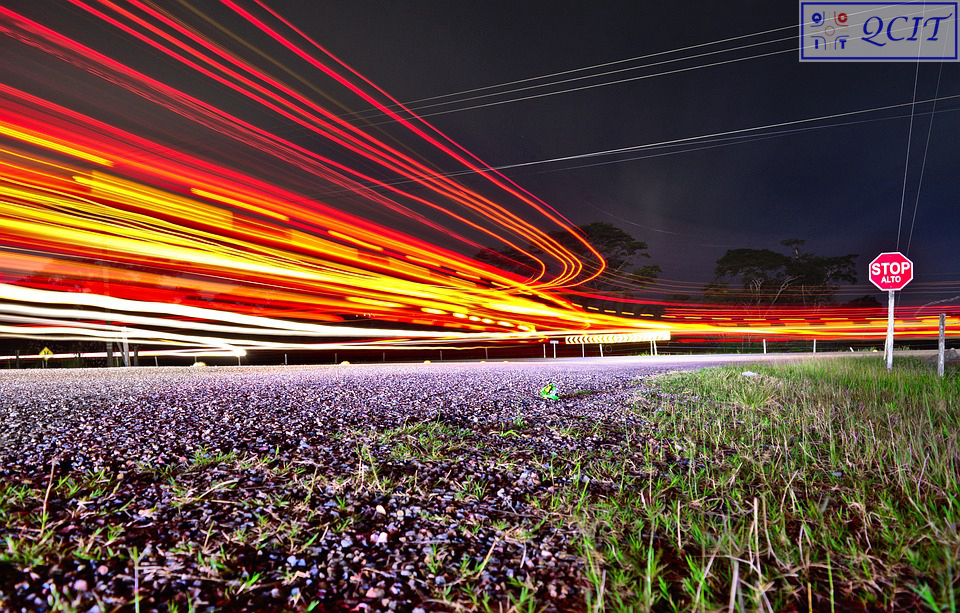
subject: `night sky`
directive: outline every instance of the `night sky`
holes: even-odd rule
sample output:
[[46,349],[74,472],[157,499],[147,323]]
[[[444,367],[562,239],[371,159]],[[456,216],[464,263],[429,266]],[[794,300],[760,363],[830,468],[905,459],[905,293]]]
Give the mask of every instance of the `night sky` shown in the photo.
[[[557,89],[787,49],[791,52],[583,91],[433,116],[429,120],[492,165],[511,164],[676,139],[912,101],[916,68],[915,63],[799,63],[796,52],[797,4],[789,2],[714,3],[632,2],[444,2],[387,3],[357,0],[333,3],[285,1],[281,10],[334,52],[403,102],[789,26],[788,30],[728,43],[727,47],[791,37],[781,42],[552,88]],[[504,171],[579,224],[599,220],[613,222],[647,241],[666,278],[701,282],[710,279],[714,261],[729,247],[776,247],[781,238],[805,238],[813,251],[826,254],[859,253],[861,271],[876,252],[896,249],[909,121],[909,117],[796,134],[743,144],[587,168],[567,168],[611,159],[595,158]],[[919,282],[956,279],[960,269],[960,174],[958,168],[960,113],[937,113],[931,134],[910,256],[916,261]],[[930,117],[930,104],[916,106],[901,250],[906,248]],[[917,100],[934,98],[940,64],[922,63],[917,84]],[[960,63],[944,63],[939,96],[960,95]],[[549,88],[428,109],[426,113],[543,92]],[[871,113],[844,119],[850,121],[885,116]],[[943,101],[938,109],[957,109],[957,101]],[[910,115],[909,106],[886,113]],[[704,53],[720,46],[684,52]],[[656,58],[613,68],[666,59]]]
[[[409,101],[787,27],[729,43],[608,67],[615,69],[766,41],[784,41],[546,88],[422,109],[428,120],[492,166],[511,165],[905,103],[913,99],[916,63],[799,63],[796,48],[797,3],[788,2],[718,3],[626,2],[398,2],[289,0],[271,5],[339,57],[401,101]],[[896,249],[910,107],[837,119],[851,121],[907,116],[692,151],[705,145],[520,167],[503,171],[579,225],[599,220],[613,223],[646,241],[665,278],[698,286],[711,279],[715,260],[731,247],[778,248],[779,240],[802,237],[810,250],[827,255],[860,254],[860,272],[877,252]],[[957,171],[960,125],[957,99],[940,102],[931,133],[910,255],[916,262],[917,282],[942,282],[960,279],[960,175]],[[94,39],[109,49],[119,37],[65,3],[14,3],[15,7]],[[900,248],[906,252],[932,105],[916,105]],[[456,112],[444,111],[517,97],[779,51],[784,53],[574,92]],[[935,97],[940,63],[921,63],[916,95],[918,101]],[[35,72],[61,70],[54,60],[40,59],[36,65],[19,59],[8,64],[7,77],[29,79]],[[960,62],[943,64],[939,96],[960,95]],[[49,73],[45,81],[66,91],[73,87],[66,71]],[[104,108],[124,105],[104,92],[89,103]],[[176,83],[184,74],[159,68],[161,75]],[[219,17],[216,4],[197,4]],[[475,186],[479,178],[467,176],[460,179]],[[609,163],[638,155],[647,158]],[[224,105],[237,102],[224,93]],[[864,284],[863,293],[880,293]]]

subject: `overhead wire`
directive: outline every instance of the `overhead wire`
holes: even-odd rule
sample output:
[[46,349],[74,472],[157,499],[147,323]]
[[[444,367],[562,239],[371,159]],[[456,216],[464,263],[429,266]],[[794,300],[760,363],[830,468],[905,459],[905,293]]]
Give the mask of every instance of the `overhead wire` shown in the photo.
[[[917,190],[914,210],[906,249],[906,253],[909,254],[910,249],[912,242],[912,236],[914,231],[920,197],[922,189],[929,146],[933,124],[936,112],[936,102],[935,100],[928,127]],[[941,60],[939,69],[935,97],[939,95],[939,92],[943,69],[943,63]]]

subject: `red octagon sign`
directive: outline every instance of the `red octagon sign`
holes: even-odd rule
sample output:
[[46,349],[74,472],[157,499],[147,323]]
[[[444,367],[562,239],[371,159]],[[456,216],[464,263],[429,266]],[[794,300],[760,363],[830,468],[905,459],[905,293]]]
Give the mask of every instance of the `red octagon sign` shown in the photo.
[[886,291],[897,291],[902,289],[913,279],[914,273],[913,262],[901,253],[897,252],[885,252],[877,256],[869,265],[869,280],[880,289]]

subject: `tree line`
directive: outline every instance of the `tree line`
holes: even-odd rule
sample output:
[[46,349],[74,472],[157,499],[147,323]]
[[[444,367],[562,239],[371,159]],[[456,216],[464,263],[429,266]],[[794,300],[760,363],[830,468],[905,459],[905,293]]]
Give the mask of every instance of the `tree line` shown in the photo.
[[[821,255],[805,249],[805,240],[793,238],[780,241],[781,250],[750,248],[730,249],[716,261],[712,279],[701,288],[702,295],[695,299],[705,302],[750,305],[788,305],[819,306],[835,302],[836,293],[842,285],[857,283],[856,254]],[[598,221],[576,228],[602,254],[608,265],[603,274],[579,287],[583,292],[593,292],[625,298],[632,297],[655,282],[662,273],[661,267],[653,262],[646,243],[613,224]],[[516,249],[501,250],[485,249],[478,254],[478,258],[500,268],[522,275],[532,275],[539,270],[537,263],[531,256],[538,257],[543,253],[532,246],[524,253]],[[552,237],[593,266],[599,265],[595,257],[572,233],[558,231],[550,233]],[[852,302],[869,306],[880,304],[874,298],[864,297]],[[669,298],[674,301],[694,301],[693,295],[674,294]]]

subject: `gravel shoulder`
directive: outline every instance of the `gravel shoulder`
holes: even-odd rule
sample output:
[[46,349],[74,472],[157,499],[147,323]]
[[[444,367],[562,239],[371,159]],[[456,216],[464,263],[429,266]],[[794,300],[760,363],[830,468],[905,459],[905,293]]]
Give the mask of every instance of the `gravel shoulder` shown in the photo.
[[[117,610],[139,599],[141,610],[358,608],[375,610],[528,607],[569,610],[584,609],[585,562],[576,545],[577,529],[567,510],[585,496],[600,496],[614,484],[604,477],[604,462],[623,463],[659,444],[632,405],[644,391],[642,377],[678,367],[675,363],[564,361],[556,362],[323,367],[0,371],[0,601],[7,610]],[[542,400],[536,392],[550,381],[559,386],[560,401]]]

